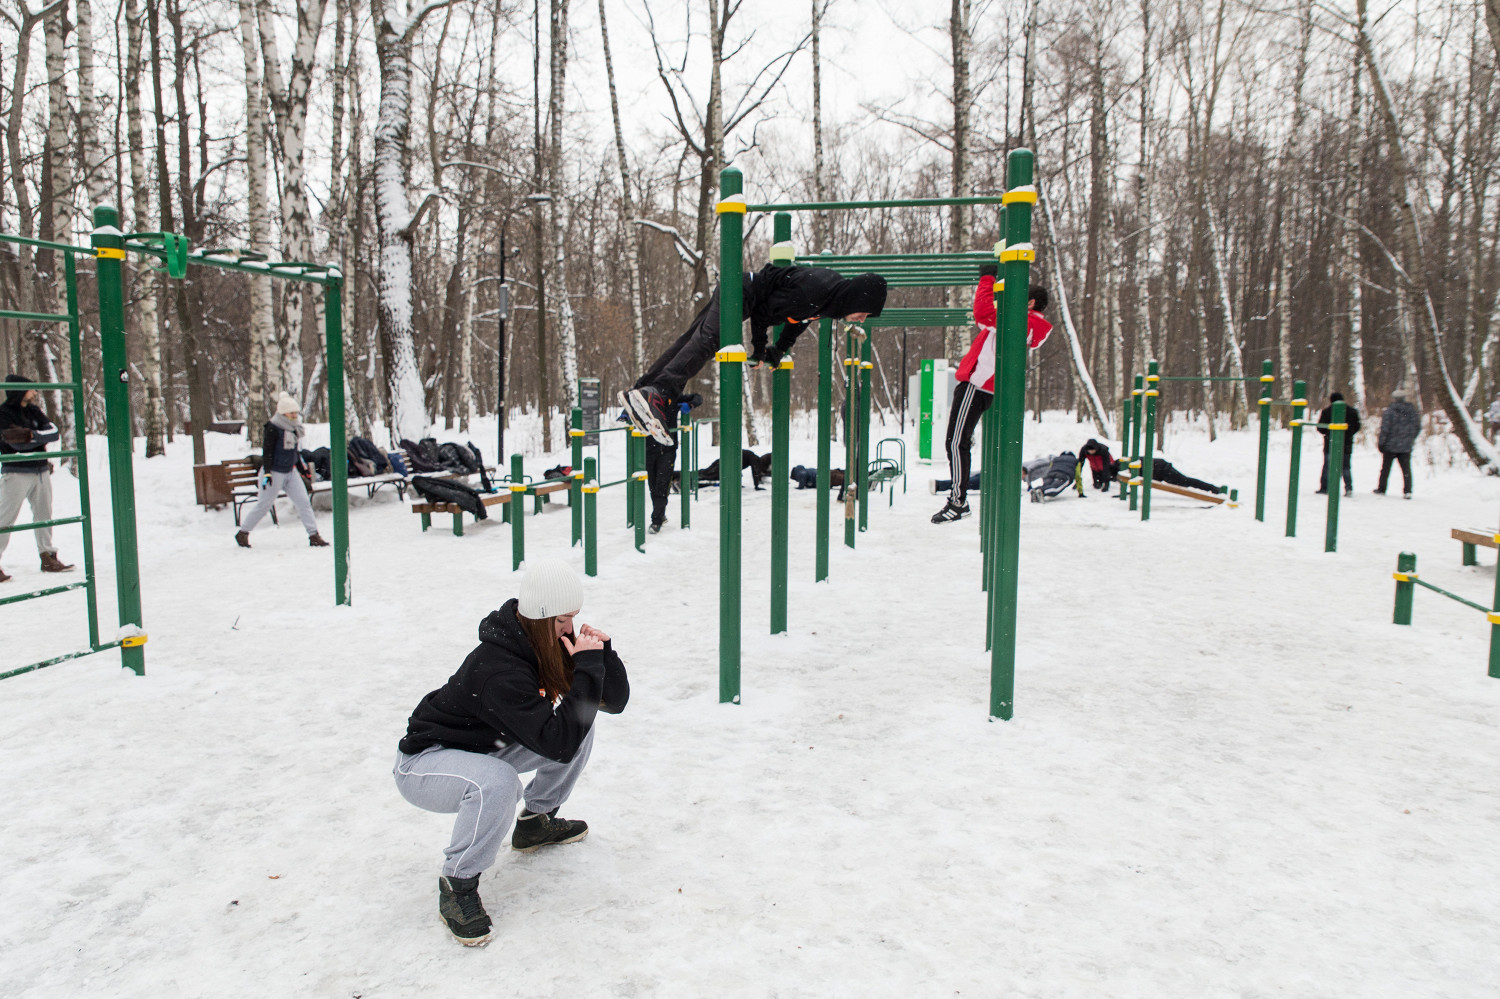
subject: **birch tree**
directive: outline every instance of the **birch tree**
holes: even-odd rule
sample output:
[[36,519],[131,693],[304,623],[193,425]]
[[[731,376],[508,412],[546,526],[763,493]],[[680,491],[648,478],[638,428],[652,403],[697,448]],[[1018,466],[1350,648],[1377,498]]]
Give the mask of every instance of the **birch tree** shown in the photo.
[[633,370],[644,372],[646,365],[640,279],[640,229],[631,223],[635,216],[631,174],[624,142],[608,30],[605,0],[599,0],[599,18],[607,81],[610,97],[615,146],[621,185],[619,219],[625,245],[626,279],[628,287],[632,322],[632,354]]
[[[253,253],[268,257],[271,251],[270,212],[268,197],[265,100],[256,35],[256,0],[238,0],[239,22],[246,91],[246,130],[248,246]],[[250,312],[249,323],[249,364],[246,421],[246,428],[252,439],[261,422],[274,413],[277,390],[284,383],[280,347],[277,340],[270,279],[249,281]],[[284,282],[287,287],[300,282]]]
[[414,38],[428,15],[451,4],[455,0],[435,0],[409,16],[388,6],[386,0],[371,0],[381,84],[378,118],[375,127],[374,195],[379,243],[378,300],[378,327],[385,360],[390,417],[388,426],[393,441],[420,438],[428,425],[422,381],[416,355],[413,318],[413,234],[419,215],[411,210],[409,194],[409,163],[406,153],[411,111],[411,60]]
[[[553,260],[550,276],[553,284],[551,296],[556,303],[561,344],[561,361],[566,403],[570,409],[578,404],[578,366],[576,324],[569,292],[568,265],[565,243],[568,208],[564,201],[564,172],[562,145],[565,126],[565,91],[568,54],[568,28],[569,0],[550,0],[550,77],[549,100],[550,140],[548,164]],[[544,448],[552,450],[551,419],[545,419]]]
[[[132,264],[132,278],[136,293],[136,313],[141,339],[141,372],[144,391],[143,416],[147,458],[164,455],[167,420],[162,390],[162,351],[157,282],[151,268],[137,258]],[[132,221],[135,231],[151,231],[150,193],[144,138],[144,117],[140,89],[144,45],[142,25],[143,15],[138,0],[125,0],[124,10],[127,32],[127,57],[125,87],[132,200]]]

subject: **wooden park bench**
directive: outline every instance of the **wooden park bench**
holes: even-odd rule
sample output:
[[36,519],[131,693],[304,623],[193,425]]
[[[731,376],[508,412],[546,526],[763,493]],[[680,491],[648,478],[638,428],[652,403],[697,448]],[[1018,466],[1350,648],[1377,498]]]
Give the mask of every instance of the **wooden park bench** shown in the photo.
[[1475,529],[1453,528],[1451,532],[1451,537],[1462,542],[1462,565],[1467,566],[1477,565],[1477,545],[1493,549],[1500,549],[1500,535],[1486,529]]
[[[508,482],[497,482],[496,487],[501,491],[490,494],[479,493],[480,502],[487,507],[509,503],[516,496],[532,495],[535,499],[534,514],[540,514],[544,503],[550,502],[550,494],[568,489],[572,480],[568,478],[560,478],[527,485],[525,490],[510,491]],[[424,532],[431,526],[431,515],[436,514],[451,514],[453,518],[453,534],[459,537],[463,536],[463,509],[455,503],[420,502],[412,504],[412,512],[421,516],[421,525]],[[520,507],[511,507],[509,511],[519,512]]]
[[[242,508],[258,499],[260,472],[259,467],[252,457],[223,460],[221,464],[225,469],[230,489],[236,526],[240,524]],[[364,488],[371,499],[382,485],[395,485],[399,499],[404,499],[410,476],[393,471],[372,476],[350,476],[346,481],[347,488]],[[332,491],[333,484],[329,479],[312,482],[311,496]],[[411,467],[410,459],[404,450],[398,452],[407,466]],[[458,473],[430,473],[442,477],[454,477]],[[278,523],[274,505],[270,512],[274,523]]]
[[[1214,504],[1222,504],[1229,500],[1228,494],[1208,493],[1162,482],[1153,478],[1151,488],[1153,492],[1158,490],[1196,500],[1200,500]],[[1133,480],[1129,472],[1119,472],[1116,480],[1129,484]],[[1238,505],[1231,502],[1231,508]]]

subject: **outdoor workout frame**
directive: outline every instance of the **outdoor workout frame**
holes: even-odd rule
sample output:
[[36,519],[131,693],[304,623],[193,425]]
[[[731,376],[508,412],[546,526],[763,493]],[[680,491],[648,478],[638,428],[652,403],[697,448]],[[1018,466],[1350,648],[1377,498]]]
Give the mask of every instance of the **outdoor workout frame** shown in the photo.
[[[1031,210],[1036,200],[1032,151],[1019,149],[1008,156],[1007,191],[1003,196],[870,201],[747,204],[741,171],[733,166],[721,171],[721,199],[715,207],[720,223],[720,365],[721,457],[741,452],[744,363],[742,288],[744,217],[748,212],[820,211],[992,204],[1002,206],[1002,245],[996,251],[1009,294],[997,294],[998,309],[994,445],[1003,474],[992,475],[994,516],[985,520],[987,559],[985,581],[992,629],[990,718],[1011,719],[1013,708],[1021,453],[1026,353],[1027,295],[1034,251],[1030,241]],[[720,487],[720,703],[741,702],[742,604],[741,500],[738,489]],[[896,287],[972,284],[985,254],[935,254],[803,258],[820,266],[877,271]],[[830,319],[820,324],[818,517],[820,550],[816,579],[826,579],[832,353]],[[779,487],[784,498],[786,413],[791,365],[785,362],[773,373],[773,401],[774,507]],[[887,309],[868,326],[967,325],[967,309]],[[772,631],[785,630],[786,526],[773,520]],[[773,262],[792,264],[791,252],[773,248]],[[777,224],[778,245],[789,232],[789,218]],[[861,471],[859,497],[866,497],[867,468]],[[862,377],[868,379],[867,356],[860,359]],[[852,419],[846,437],[858,432]],[[850,364],[851,391],[856,383]]]

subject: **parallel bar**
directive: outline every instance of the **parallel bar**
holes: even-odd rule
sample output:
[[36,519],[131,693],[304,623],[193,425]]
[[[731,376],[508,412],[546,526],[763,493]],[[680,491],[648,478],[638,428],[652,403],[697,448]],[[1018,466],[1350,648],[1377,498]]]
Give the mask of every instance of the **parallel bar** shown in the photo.
[[[790,384],[794,363],[789,359],[783,359],[772,374],[772,496],[770,572],[770,634],[787,632],[788,622],[789,520],[789,458]],[[779,243],[791,240],[791,216],[785,212],[774,215],[773,240]]]
[[88,247],[82,247],[63,243],[16,236],[5,234],[0,234],[0,242],[21,245],[27,245],[40,248],[60,251],[72,254],[79,254],[92,257],[96,255],[95,249]]
[[346,420],[342,307],[343,283],[338,271],[334,269],[324,286],[325,340],[328,406],[330,427],[330,457],[335,599],[335,606],[352,606],[351,555],[350,550]]
[[[94,557],[90,484],[87,456],[75,461],[79,494],[81,529],[83,547],[84,579],[86,583],[86,604],[91,649],[100,649],[97,598],[97,580]],[[81,333],[78,314],[76,259],[72,253],[64,256],[65,283],[70,320],[70,377],[76,382],[82,381],[84,371],[81,350]],[[72,394],[75,434],[87,426],[84,408],[84,393],[76,391]],[[86,431],[83,435],[86,450]]]
[[83,515],[74,517],[62,518],[26,524],[14,525],[7,527],[0,527],[0,534],[12,533],[27,530],[46,528],[76,523],[82,523],[84,519]]
[[819,373],[818,378],[818,463],[817,471],[815,581],[824,581],[829,575],[830,494],[831,476],[831,439],[833,431],[832,394],[833,362],[833,324],[831,319],[824,318],[820,320],[818,340]]
[[1414,578],[1411,582],[1438,593],[1467,606],[1485,613],[1490,613],[1492,608],[1460,596],[1430,583],[1424,579]]
[[69,591],[89,587],[89,582],[84,580],[55,587],[0,598],[0,606],[16,603],[57,594]]
[[831,263],[860,262],[879,263],[889,261],[893,262],[910,261],[965,262],[985,263],[993,260],[993,254],[988,251],[966,251],[962,252],[945,252],[926,254],[883,254],[807,255],[795,257],[796,261],[802,263],[815,263],[821,266],[827,266]]
[[120,643],[112,641],[87,649],[67,654],[11,670],[0,672],[0,680],[24,674],[53,665],[95,654],[113,648],[118,647]]
[[82,456],[84,452],[79,449],[70,449],[55,451],[40,451],[16,454],[10,454],[0,455],[0,463],[9,463],[29,461],[50,460]]
[[750,212],[802,211],[819,211],[878,208],[930,207],[941,206],[1002,204],[1002,195],[976,197],[834,202],[813,202],[770,204],[749,204],[745,207]]

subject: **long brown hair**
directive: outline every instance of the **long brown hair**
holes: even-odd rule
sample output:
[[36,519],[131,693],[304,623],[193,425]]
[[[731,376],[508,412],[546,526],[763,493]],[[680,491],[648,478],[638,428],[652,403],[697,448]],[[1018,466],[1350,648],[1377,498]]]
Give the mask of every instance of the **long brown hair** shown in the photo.
[[556,635],[555,616],[539,619],[531,619],[517,613],[517,621],[536,653],[542,692],[549,700],[556,701],[570,690],[574,674],[574,666],[571,657]]

